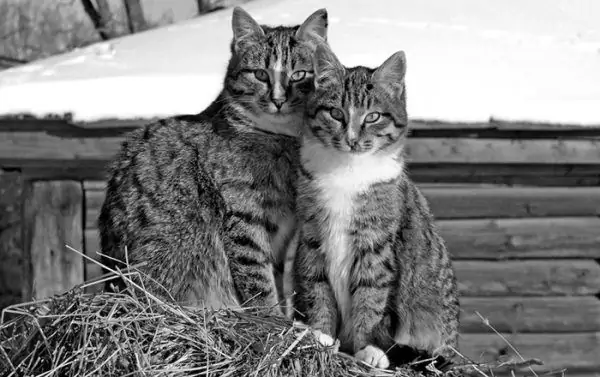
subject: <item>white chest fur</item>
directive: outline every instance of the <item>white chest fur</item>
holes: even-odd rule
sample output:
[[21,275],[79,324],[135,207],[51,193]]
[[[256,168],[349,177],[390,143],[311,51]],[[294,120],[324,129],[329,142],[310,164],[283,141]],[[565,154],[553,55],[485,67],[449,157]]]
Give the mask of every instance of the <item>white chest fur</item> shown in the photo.
[[327,257],[329,280],[332,286],[341,316],[342,324],[340,334],[349,334],[348,330],[351,326],[351,311],[352,305],[349,287],[349,281],[353,257],[350,247],[349,238],[349,228],[354,209],[354,200],[357,195],[368,190],[370,186],[376,183],[390,180],[402,174],[403,166],[402,160],[393,155],[376,155],[372,154],[356,155],[348,153],[343,153],[330,148],[326,148],[319,143],[313,142],[304,144],[301,150],[302,163],[305,169],[312,173],[315,179],[313,183],[317,185],[319,203],[327,213],[323,216],[324,222],[321,226],[326,236],[322,246],[322,251],[326,253]]

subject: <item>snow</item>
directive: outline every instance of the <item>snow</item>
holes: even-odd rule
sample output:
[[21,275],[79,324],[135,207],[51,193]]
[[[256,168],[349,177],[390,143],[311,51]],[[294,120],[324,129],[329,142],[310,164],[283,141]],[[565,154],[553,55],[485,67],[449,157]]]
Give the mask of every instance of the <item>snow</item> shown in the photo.
[[[345,65],[377,66],[398,49],[405,50],[408,60],[407,83],[409,114],[412,118],[456,122],[487,122],[491,117],[503,120],[600,125],[600,0],[370,0],[256,0],[243,6],[261,22],[269,24],[293,24],[301,22],[316,9],[326,7],[330,17],[329,39],[332,47]],[[229,54],[231,9],[158,29],[96,45],[0,72],[0,114],[31,113],[35,115],[72,113],[76,121],[89,122],[105,119],[149,118],[201,112],[219,92]]]

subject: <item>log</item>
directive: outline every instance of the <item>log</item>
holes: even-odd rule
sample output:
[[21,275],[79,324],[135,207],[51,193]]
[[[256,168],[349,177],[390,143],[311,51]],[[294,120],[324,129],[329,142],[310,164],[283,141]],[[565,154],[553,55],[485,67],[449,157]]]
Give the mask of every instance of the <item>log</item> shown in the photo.
[[[567,369],[566,375],[571,376],[570,372],[591,372],[598,371],[600,367],[600,358],[597,353],[600,348],[600,332],[590,333],[548,334],[503,334],[510,343],[525,359],[536,358],[542,361],[545,365],[532,367],[539,372],[546,372]],[[519,359],[505,341],[495,334],[466,334],[460,336],[459,345],[461,354],[477,362],[491,362],[508,358],[515,358]]]
[[[600,165],[558,165],[524,164],[423,164],[408,162],[409,175],[413,181],[421,183],[488,183],[506,185],[552,186],[556,187],[583,186],[600,186]],[[34,180],[104,180],[108,179],[108,160],[65,160],[61,161],[43,160],[16,160],[11,162],[0,160],[0,166],[19,168],[26,178]]]
[[595,216],[600,215],[600,187],[571,187],[567,188],[551,187],[518,187],[473,185],[469,187],[457,187],[453,188],[441,187],[426,187],[422,190],[429,202],[433,213],[437,219],[462,218],[497,218],[508,217]]
[[461,311],[461,333],[478,333],[493,332],[490,328],[486,326],[476,312],[478,312],[487,319],[496,331],[510,333],[558,333],[581,332],[600,332],[600,301],[594,296],[583,296],[581,297],[520,297],[482,298],[464,297],[460,299]]
[[551,165],[545,164],[510,164],[506,163],[486,164],[475,164],[461,163],[457,164],[439,163],[430,164],[409,161],[408,166],[409,175],[413,181],[424,183],[452,182],[489,183],[507,185],[552,186],[566,187],[571,186],[600,186],[600,165],[586,164],[588,165],[558,164]]
[[544,218],[480,220],[447,220],[437,221],[438,228],[446,243],[448,248],[454,259],[492,259],[496,260],[524,258],[600,258],[600,218],[594,217],[574,217],[572,218]]
[[600,160],[600,140],[596,139],[584,140],[559,140],[495,139],[446,138],[415,138],[410,140],[407,146],[407,152],[409,160],[421,163],[471,163],[475,164],[486,163],[529,163],[552,164],[597,164]]
[[479,296],[483,297],[502,296],[576,296],[597,295],[600,290],[600,265],[594,260],[568,260],[483,261],[455,261],[454,266],[458,282],[458,287],[462,296]]
[[8,166],[18,163],[26,166],[30,164],[36,165],[50,165],[53,161],[55,165],[60,165],[65,161],[108,161],[114,158],[120,148],[123,137],[71,137],[59,135],[48,134],[44,132],[31,132],[12,132],[0,133],[0,164]]
[[[593,260],[566,260],[485,261],[466,261],[460,260],[453,263],[457,275],[459,289],[462,296],[498,297],[503,296],[579,296],[594,295],[600,292],[600,266]],[[85,229],[86,244],[85,254],[95,258],[99,249],[99,235],[97,229]],[[97,277],[101,273],[97,275],[86,275],[87,280]]]
[[[504,259],[527,258],[600,258],[600,218],[594,217],[576,218],[503,219],[485,220],[437,220],[438,227],[454,259]],[[98,181],[90,181],[89,188],[85,192],[86,198],[85,229],[97,229],[97,219],[105,194],[103,190],[105,183]],[[451,199],[449,195],[444,201],[448,212],[453,212]],[[459,186],[435,189],[437,191],[455,191]],[[482,200],[477,208],[485,211]],[[536,213],[540,215],[544,213],[541,208]],[[424,191],[430,191],[429,185]],[[557,205],[557,212],[561,210]],[[584,197],[583,202],[588,201]],[[579,211],[585,211],[583,207]]]
[[67,249],[65,245],[69,245],[77,250],[83,250],[83,219],[82,215],[83,191],[80,183],[73,181],[40,181],[30,183],[25,191],[23,226],[24,254],[29,263],[25,263],[24,273],[25,281],[23,288],[23,297],[27,300],[34,299],[42,299],[65,291],[84,281],[84,268],[81,256]]
[[[595,138],[589,139],[479,139],[463,137],[464,138],[410,138],[407,147],[409,161],[424,164],[440,163],[445,164],[459,163],[486,164],[592,164],[597,165],[600,160],[600,140]],[[78,136],[47,133],[43,130],[11,131],[0,131],[0,165],[9,166],[16,164],[21,166],[25,163],[47,165],[51,161],[59,162],[76,160],[89,161],[109,161],[117,154],[124,136],[101,136],[101,130],[76,129],[72,132]]]

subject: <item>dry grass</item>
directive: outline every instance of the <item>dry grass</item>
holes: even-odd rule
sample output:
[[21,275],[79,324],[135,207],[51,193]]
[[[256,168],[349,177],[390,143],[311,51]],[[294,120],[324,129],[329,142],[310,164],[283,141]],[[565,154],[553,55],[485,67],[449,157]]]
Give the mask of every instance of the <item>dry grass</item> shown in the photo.
[[[0,376],[258,376],[288,376],[417,377],[422,375],[408,366],[391,371],[373,369],[349,356],[319,345],[308,329],[294,326],[288,319],[265,315],[262,309],[207,311],[183,307],[170,300],[156,297],[144,289],[144,277],[137,271],[125,273],[116,271],[127,283],[127,291],[119,293],[85,294],[82,286],[50,299],[12,306],[3,312],[0,328]],[[431,374],[446,377],[473,374],[487,375],[482,370],[490,371],[490,367],[467,363],[443,373],[432,369]]]

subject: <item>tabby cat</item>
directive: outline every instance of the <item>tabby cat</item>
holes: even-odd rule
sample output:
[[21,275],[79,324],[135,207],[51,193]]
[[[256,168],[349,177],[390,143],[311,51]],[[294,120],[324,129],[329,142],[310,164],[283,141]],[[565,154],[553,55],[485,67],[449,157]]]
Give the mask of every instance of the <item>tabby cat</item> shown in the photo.
[[128,135],[112,168],[99,220],[102,252],[110,257],[103,260],[108,267],[123,266],[112,259],[128,260],[131,265],[141,264],[140,270],[152,279],[150,290],[159,293],[168,292],[175,300],[192,305],[211,307],[261,306],[271,308],[277,313],[281,312],[274,279],[273,264],[278,264],[296,233],[295,196],[298,144],[297,136],[302,122],[306,96],[313,88],[312,55],[317,44],[326,44],[327,12],[323,9],[316,11],[301,25],[272,27],[260,25],[241,8],[235,8],[232,15],[233,37],[230,57],[222,93],[202,114],[175,117],[150,124]]
[[446,358],[451,356],[451,347],[456,347],[459,308],[455,277],[449,256],[443,241],[435,230],[427,202],[405,172],[404,149],[408,125],[406,108],[405,75],[405,54],[398,51],[376,69],[361,67],[345,68],[326,45],[317,47],[315,55],[315,91],[309,95],[301,149],[301,162],[298,186],[298,208],[301,225],[300,243],[294,261],[293,273],[295,318],[313,327],[319,334],[322,342],[332,344],[334,338],[339,339],[341,349],[374,366],[385,368],[391,363],[384,351],[400,345]]

